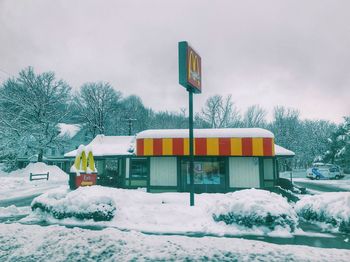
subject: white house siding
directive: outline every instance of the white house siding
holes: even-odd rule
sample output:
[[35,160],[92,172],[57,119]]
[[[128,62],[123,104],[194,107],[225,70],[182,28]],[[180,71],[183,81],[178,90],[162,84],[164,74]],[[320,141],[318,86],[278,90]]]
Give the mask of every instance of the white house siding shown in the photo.
[[153,186],[177,186],[177,164],[176,157],[153,157],[151,158],[150,159],[150,185]]
[[258,188],[260,187],[259,170],[259,163],[258,158],[254,157],[229,157],[229,175],[230,187],[239,188],[252,188],[250,187]]

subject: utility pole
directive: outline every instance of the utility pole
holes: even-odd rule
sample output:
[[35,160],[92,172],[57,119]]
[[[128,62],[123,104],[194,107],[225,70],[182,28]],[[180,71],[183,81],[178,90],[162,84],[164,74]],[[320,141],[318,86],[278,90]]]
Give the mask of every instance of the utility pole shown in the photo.
[[131,136],[132,134],[132,123],[133,121],[137,121],[137,119],[129,118],[128,118],[124,120],[128,122],[128,135]]

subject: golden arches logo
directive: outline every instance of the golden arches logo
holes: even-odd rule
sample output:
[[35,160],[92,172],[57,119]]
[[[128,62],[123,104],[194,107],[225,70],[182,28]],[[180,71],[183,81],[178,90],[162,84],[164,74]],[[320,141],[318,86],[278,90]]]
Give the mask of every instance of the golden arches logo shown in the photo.
[[194,81],[197,86],[200,87],[201,76],[200,59],[198,55],[192,50],[190,48],[188,58],[188,79]]
[[74,163],[74,168],[76,172],[82,171],[85,172],[89,171],[90,172],[96,172],[95,164],[94,162],[94,158],[91,150],[88,149],[83,146],[79,146],[77,155],[76,156]]

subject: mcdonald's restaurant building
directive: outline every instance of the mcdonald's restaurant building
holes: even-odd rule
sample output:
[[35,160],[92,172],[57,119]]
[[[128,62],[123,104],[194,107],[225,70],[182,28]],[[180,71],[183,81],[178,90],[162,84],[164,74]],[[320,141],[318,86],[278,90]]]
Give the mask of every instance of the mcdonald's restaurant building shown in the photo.
[[[123,188],[131,188],[146,187],[148,192],[163,192],[172,191],[185,192],[189,191],[190,182],[189,173],[189,141],[187,129],[167,129],[162,130],[147,130],[139,133],[135,136],[107,136],[99,135],[89,144],[92,148],[98,173],[98,184]],[[294,157],[293,152],[274,144],[274,135],[268,130],[257,128],[231,128],[229,129],[194,129],[194,152],[195,156],[194,167],[194,185],[196,193],[209,192],[223,193],[245,188],[271,188],[276,186],[278,177],[278,162],[280,158]],[[64,155],[74,161],[76,150]]]

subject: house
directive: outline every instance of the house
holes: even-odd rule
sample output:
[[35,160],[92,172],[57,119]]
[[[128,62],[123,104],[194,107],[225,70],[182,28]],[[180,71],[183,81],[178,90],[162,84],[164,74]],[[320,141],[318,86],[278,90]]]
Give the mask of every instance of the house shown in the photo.
[[[94,138],[90,144],[94,154],[98,173],[98,184],[126,188],[146,187],[149,192],[158,192],[173,191],[184,192],[189,191],[189,146],[188,129],[165,129],[163,130],[149,130],[143,131],[134,136],[107,136],[99,135]],[[276,186],[278,177],[278,166],[277,161],[282,158],[293,157],[293,152],[274,144],[274,136],[270,131],[259,128],[229,128],[225,129],[194,129],[194,152],[195,156],[194,167],[194,184],[195,192],[228,192],[244,188],[271,188]],[[76,154],[75,149],[64,156],[72,162]]]
[[[76,149],[81,144],[85,144],[90,142],[92,140],[89,136],[87,130],[81,125],[77,124],[73,124],[59,123],[57,127],[59,131],[59,136],[64,142],[57,146],[53,146],[44,150],[43,158],[43,162],[44,162],[50,165],[55,165],[59,167],[63,170],[68,173],[70,168],[71,164],[68,159],[64,157],[64,153]],[[17,158],[17,164],[18,168],[22,168],[26,167],[30,163],[36,163],[39,155],[27,153]]]

